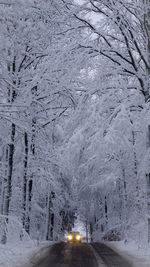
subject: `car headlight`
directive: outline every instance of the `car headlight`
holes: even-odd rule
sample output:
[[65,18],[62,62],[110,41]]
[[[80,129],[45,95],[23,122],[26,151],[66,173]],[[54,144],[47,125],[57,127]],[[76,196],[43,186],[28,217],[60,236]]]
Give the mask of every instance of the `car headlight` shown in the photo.
[[79,240],[77,241],[81,240],[81,236],[80,235],[76,235],[76,240]]
[[73,236],[72,238],[72,235],[68,235],[67,239],[70,240],[72,240]]

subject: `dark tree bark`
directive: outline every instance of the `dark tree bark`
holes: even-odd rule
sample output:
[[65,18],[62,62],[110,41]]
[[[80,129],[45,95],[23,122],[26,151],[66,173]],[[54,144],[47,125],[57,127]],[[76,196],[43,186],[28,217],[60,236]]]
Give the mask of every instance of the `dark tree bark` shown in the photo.
[[25,226],[25,222],[26,212],[27,206],[26,208],[27,202],[27,174],[28,158],[28,136],[26,132],[25,131],[24,138],[25,151],[24,162],[24,170],[23,185],[23,213],[22,222],[24,228]]
[[55,198],[55,196],[54,192],[51,192],[48,198],[47,199],[47,225],[46,236],[46,240],[50,240],[49,239],[53,240],[53,236],[54,222],[54,214],[51,209],[52,209],[53,205],[53,201],[52,203],[53,198]]
[[27,186],[27,205],[26,214],[25,225],[25,229],[28,234],[30,234],[30,227],[31,211],[31,206],[32,194],[33,180],[29,180]]
[[107,226],[108,220],[108,210],[107,201],[107,197],[105,196],[104,211],[105,209],[105,220]]
[[[30,233],[30,225],[31,217],[32,199],[32,193],[34,177],[33,173],[32,173],[27,183],[27,184],[24,189],[26,190],[26,200],[25,223],[25,229],[29,235]],[[36,123],[36,119],[35,115],[32,119],[32,123],[31,127],[32,132],[30,148],[31,154],[31,158],[30,160],[34,162],[35,158],[35,148],[36,146],[35,141]],[[31,90],[33,100],[36,95],[37,91],[37,86],[34,86]],[[26,157],[28,152],[26,149]],[[27,150],[27,145],[26,148]],[[27,160],[26,163],[27,165]],[[26,141],[27,143],[27,140]]]
[[[12,182],[13,166],[14,156],[14,152],[15,146],[14,148],[15,130],[15,124],[12,124],[11,129],[11,143],[7,145],[6,152],[6,161],[7,169],[5,173],[6,174],[6,178],[4,178],[4,189],[3,196],[2,211],[5,216],[7,216],[6,219],[6,224],[8,224],[8,219],[10,207],[11,198],[12,194]],[[4,233],[1,240],[4,245],[7,241],[7,234],[4,230]]]
[[49,240],[49,236],[50,224],[50,214],[51,216],[50,212],[51,204],[50,197],[51,196],[47,197],[47,219],[46,217],[47,223],[46,236],[46,240]]
[[[15,148],[14,145],[15,135],[16,127],[14,123],[12,123],[11,126],[11,138],[10,136],[11,141],[8,145],[6,149],[6,160],[7,170],[6,174],[7,178],[4,179],[7,179],[6,186],[5,200],[4,207],[3,211],[4,215],[8,216],[9,214],[9,210],[11,197],[12,193],[12,177],[13,171],[14,153]],[[14,102],[16,95],[15,89],[12,87],[8,87],[8,103],[12,104]],[[16,59],[15,56],[12,63],[8,63],[7,68],[9,74],[11,73],[15,73],[16,67],[15,68],[16,63]],[[8,53],[9,57],[11,55],[11,51],[9,50],[8,49]],[[15,81],[13,81],[13,84],[15,84]],[[8,217],[7,218],[7,224],[8,222]]]
[[7,186],[7,190],[5,204],[5,210],[4,214],[8,216],[9,214],[10,201],[12,193],[12,177],[13,169],[14,153],[14,146],[15,130],[15,124],[12,124],[11,135],[11,142],[8,146],[8,171]]

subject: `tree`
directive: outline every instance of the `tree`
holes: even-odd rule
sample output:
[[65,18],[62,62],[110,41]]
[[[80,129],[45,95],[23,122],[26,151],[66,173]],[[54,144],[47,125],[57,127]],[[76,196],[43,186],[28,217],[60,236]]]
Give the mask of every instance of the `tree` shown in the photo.
[[[96,54],[106,58],[112,63],[118,74],[127,76],[131,81],[135,80],[139,83],[133,83],[136,88],[138,87],[141,92],[144,96],[146,102],[149,98],[149,71],[150,67],[149,60],[149,44],[150,40],[149,33],[149,1],[128,1],[109,1],[97,0],[95,1],[84,1],[84,5],[80,5],[78,9],[73,9],[74,15],[87,30],[87,35],[91,35],[91,41],[87,44],[81,43],[81,47],[84,47],[87,52],[94,55]],[[71,4],[67,7],[71,9]]]
[[[64,230],[63,223],[63,218],[60,211],[64,211],[65,201],[59,206],[60,198],[62,201],[63,190],[57,190],[57,187],[61,187],[62,182],[59,178],[60,169],[57,154],[57,141],[54,137],[54,132],[58,122],[66,118],[71,111],[75,108],[77,95],[76,92],[78,76],[80,72],[79,66],[84,57],[81,58],[74,38],[75,34],[80,35],[80,31],[68,15],[61,1],[56,4],[52,1],[29,1],[20,3],[16,1],[12,4],[1,3],[0,6],[2,33],[1,48],[2,48],[0,81],[1,85],[1,120],[0,129],[5,126],[5,130],[2,137],[3,148],[4,152],[1,158],[1,170],[2,174],[1,187],[1,212],[7,219],[7,225],[9,222],[10,215],[17,216],[18,220],[22,222],[24,228],[30,235],[36,237],[37,233],[36,229],[48,237],[49,233],[44,233],[44,223],[49,224],[51,219],[51,234],[54,238]],[[51,206],[51,214],[53,218],[49,216],[49,203],[52,193],[56,194],[53,200],[53,209]],[[46,193],[43,193],[41,185],[42,184]],[[48,191],[46,186],[48,183]]]

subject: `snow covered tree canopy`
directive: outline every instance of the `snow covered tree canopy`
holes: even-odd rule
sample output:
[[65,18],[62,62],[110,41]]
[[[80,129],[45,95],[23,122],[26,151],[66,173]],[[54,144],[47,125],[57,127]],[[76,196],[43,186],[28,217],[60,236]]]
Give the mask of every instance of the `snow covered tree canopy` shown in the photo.
[[[66,229],[70,228],[73,220],[73,212],[70,206],[71,197],[69,197],[70,191],[70,186],[69,173],[64,168],[58,160],[57,153],[57,142],[60,142],[57,124],[58,121],[64,120],[68,117],[71,110],[75,108],[77,99],[76,94],[77,83],[80,70],[76,66],[81,66],[84,59],[84,53],[82,59],[76,45],[75,36],[81,36],[78,22],[74,28],[74,22],[68,14],[61,1],[53,2],[55,1],[13,1],[8,3],[0,3],[1,27],[1,40],[0,44],[1,48],[0,69],[0,114],[1,144],[1,178],[0,182],[1,198],[1,213],[3,216],[3,223],[6,227],[9,223],[11,216],[16,216],[30,236],[38,238],[38,231],[42,239],[57,238]],[[6,242],[6,230],[2,224],[2,241]]]
[[58,239],[73,226],[76,214],[88,226],[92,238],[100,237],[122,239],[131,236],[136,239],[139,219],[142,226],[146,225],[143,239],[147,240],[148,222],[144,218],[147,212],[146,191],[146,174],[150,173],[149,164],[149,151],[147,138],[149,121],[150,59],[150,42],[149,17],[150,5],[148,0],[136,1],[88,0],[80,1],[60,0],[56,1],[50,0],[29,1],[13,0],[0,3],[0,129],[0,234],[1,242],[5,243],[14,238],[12,229],[18,229],[15,237],[23,240],[29,237],[40,239]]
[[[66,128],[66,143],[63,149],[63,158],[67,158],[73,170],[73,174],[77,187],[78,203],[80,216],[85,223],[89,225],[89,229],[91,236],[95,239],[100,237],[113,239],[132,238],[148,241],[147,235],[150,233],[149,212],[147,213],[147,187],[149,182],[146,178],[146,174],[150,172],[149,165],[149,145],[148,136],[149,115],[150,48],[150,35],[149,15],[150,5],[149,1],[105,1],[101,0],[93,1],[85,1],[80,2],[75,8],[69,1],[65,1],[67,6],[84,28],[85,36],[89,36],[89,40],[86,39],[86,44],[82,41],[79,45],[91,56],[90,65],[87,72],[81,71],[83,80],[85,72],[88,78],[86,85],[87,98],[83,97],[80,106],[76,111],[73,118],[71,117]],[[71,129],[72,133],[67,133]]]

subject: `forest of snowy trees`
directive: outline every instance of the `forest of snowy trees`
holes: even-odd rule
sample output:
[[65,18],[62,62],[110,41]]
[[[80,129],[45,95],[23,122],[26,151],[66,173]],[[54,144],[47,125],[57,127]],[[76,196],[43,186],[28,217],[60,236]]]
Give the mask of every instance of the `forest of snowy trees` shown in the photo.
[[59,240],[65,232],[73,227],[77,215],[88,229],[92,239],[126,240],[130,238],[144,242],[150,241],[150,114],[150,0],[40,0],[5,0],[0,3],[0,160],[0,238],[2,243],[20,239]]

